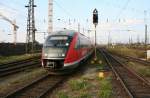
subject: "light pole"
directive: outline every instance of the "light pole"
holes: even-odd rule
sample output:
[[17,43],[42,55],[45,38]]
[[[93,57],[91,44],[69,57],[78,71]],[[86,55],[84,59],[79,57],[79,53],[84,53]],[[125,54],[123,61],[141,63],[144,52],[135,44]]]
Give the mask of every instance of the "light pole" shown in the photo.
[[96,48],[97,47],[96,42],[97,41],[96,38],[96,28],[98,24],[98,12],[96,8],[95,8],[93,12],[93,23],[95,27],[95,56],[94,60],[97,61]]

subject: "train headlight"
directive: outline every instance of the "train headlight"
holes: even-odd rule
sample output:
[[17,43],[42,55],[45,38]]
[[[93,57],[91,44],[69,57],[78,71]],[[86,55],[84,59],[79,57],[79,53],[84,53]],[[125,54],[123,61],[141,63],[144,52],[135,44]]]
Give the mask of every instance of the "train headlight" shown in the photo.
[[69,46],[69,43],[66,43],[66,46]]
[[63,58],[65,55],[66,54],[62,54]]
[[44,54],[45,57],[49,56],[47,55],[49,54]]

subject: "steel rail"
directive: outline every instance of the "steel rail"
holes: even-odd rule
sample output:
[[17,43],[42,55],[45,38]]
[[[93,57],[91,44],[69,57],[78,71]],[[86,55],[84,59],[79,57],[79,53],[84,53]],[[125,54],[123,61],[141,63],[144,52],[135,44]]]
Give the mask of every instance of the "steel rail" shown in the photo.
[[124,82],[121,78],[120,76],[113,67],[106,56],[103,52],[104,51],[100,51],[101,53],[104,57],[106,61],[111,68],[117,78],[117,80],[119,80],[121,84],[127,93],[130,97],[130,98],[134,98],[132,94],[129,89],[130,88],[127,88]]
[[[135,77],[136,77],[136,81],[138,78],[139,82],[140,80],[141,85],[146,84],[143,86],[147,85],[147,89],[149,89],[150,91],[150,85],[148,81],[147,81],[142,77],[137,74],[133,71],[127,67],[122,63],[119,61],[114,57],[106,52],[107,51],[101,50],[101,52],[105,58],[107,62],[111,67],[117,78],[117,80],[118,78],[121,84],[124,88],[128,94],[131,98],[135,98],[133,92],[132,91],[136,89],[133,89],[133,87],[128,86],[128,88],[126,83],[131,83],[126,81],[128,80],[124,81],[126,80],[122,78],[124,77],[120,75],[122,74],[117,71],[122,69],[121,73],[122,72],[124,71],[122,70],[127,70],[125,71],[131,74]],[[118,63],[117,65],[120,66],[124,67],[120,69],[119,68],[114,66],[111,64],[113,62],[110,62],[110,57],[111,59],[112,60]],[[129,80],[127,81],[131,81],[130,77],[129,79],[128,77]],[[138,80],[137,82],[139,83]],[[128,73],[127,75],[129,75]],[[135,84],[136,82],[135,80]],[[135,95],[137,95],[136,93]],[[149,94],[148,96],[150,96]]]

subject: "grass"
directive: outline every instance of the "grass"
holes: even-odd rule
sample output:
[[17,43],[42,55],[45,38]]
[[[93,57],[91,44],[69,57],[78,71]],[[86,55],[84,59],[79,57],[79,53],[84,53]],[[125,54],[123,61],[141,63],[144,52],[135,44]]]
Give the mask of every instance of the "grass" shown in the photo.
[[92,96],[87,92],[82,92],[81,91],[80,96],[76,97],[77,98],[92,98]]
[[[111,98],[112,96],[112,91],[113,93],[112,89],[111,76],[108,76],[101,78],[98,76],[94,79],[98,80],[99,84],[99,85],[96,86],[99,88],[98,95],[97,93],[98,97],[99,98]],[[99,52],[97,55],[97,56],[100,61],[101,59],[101,63],[98,62],[96,65],[96,67],[99,71],[104,69],[104,68],[106,65],[106,63],[103,57]],[[88,97],[84,97],[87,98],[88,98]],[[90,98],[90,95],[89,97]]]
[[70,92],[75,92],[77,92],[77,94],[76,94],[72,96],[71,96],[68,94],[69,92],[66,92],[62,91],[57,93],[57,98],[92,98],[90,94],[87,92],[86,91],[90,86],[90,85],[87,81],[86,79],[82,78],[81,79],[73,80],[68,81],[69,89],[70,87]]
[[100,88],[99,92],[98,93],[99,98],[110,98],[112,94],[112,89],[111,78],[109,77],[105,78],[99,78]]
[[144,51],[142,51],[134,49],[130,49],[126,47],[117,47],[113,48],[108,48],[108,50],[112,53],[119,54],[117,55],[130,56],[140,58],[144,58],[145,56],[145,55]]
[[69,98],[69,97],[66,93],[62,92],[59,92],[57,96],[59,98]]
[[128,66],[135,70],[137,72],[144,76],[149,77],[150,77],[150,66],[143,66],[137,63],[133,62],[128,62]]
[[106,65],[104,60],[101,55],[101,54],[98,53],[97,56],[100,61],[101,59],[101,62],[91,63],[92,60],[93,62],[93,58],[89,59],[87,63],[89,66],[88,71],[84,74],[82,76],[78,76],[68,81],[67,82],[60,90],[60,92],[56,92],[52,98],[113,98],[112,95],[112,91],[111,78],[107,78],[110,77],[111,77],[111,73],[107,72],[105,73],[104,78],[99,78],[99,71],[103,70],[105,65]]
[[59,92],[57,96],[57,98],[92,98],[90,94],[86,92],[78,92],[80,93],[79,96],[75,97],[71,96],[73,97],[70,97],[66,94],[68,93],[63,92]]
[[139,69],[139,73],[147,77],[150,77],[150,68],[148,69],[142,68],[144,69]]
[[6,57],[0,56],[0,63],[5,63],[14,61],[18,60],[22,60],[34,57],[34,56],[38,56],[40,54],[31,54],[33,55],[29,54],[26,54],[22,55],[10,56]]
[[80,80],[71,80],[70,79],[69,84],[72,90],[78,90],[85,89],[89,86],[86,80],[82,79],[78,79]]
[[[130,56],[138,58],[145,58],[145,54],[144,51],[142,51],[134,49],[130,49],[126,47],[114,47],[116,48],[111,48],[107,49],[112,53],[116,53],[115,54],[126,56]],[[136,71],[137,72],[144,76],[149,77],[150,77],[150,67],[148,66],[143,66],[135,62],[128,62],[129,67],[130,67]]]
[[41,76],[46,73],[46,71],[40,68],[36,68],[38,69],[34,69],[29,72],[26,72],[22,73],[18,76],[16,78],[8,79],[7,82],[6,82],[2,84],[0,84],[0,92],[7,91],[9,89],[11,89],[12,91],[13,87],[15,87],[17,85],[22,85],[29,82],[30,81],[34,80],[35,79],[40,76]]

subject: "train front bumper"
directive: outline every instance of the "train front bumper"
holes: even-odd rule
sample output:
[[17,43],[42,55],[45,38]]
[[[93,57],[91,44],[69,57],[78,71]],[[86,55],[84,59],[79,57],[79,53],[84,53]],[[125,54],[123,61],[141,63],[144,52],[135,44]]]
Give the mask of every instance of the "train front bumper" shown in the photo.
[[55,72],[64,71],[62,72],[68,71],[77,67],[79,65],[76,63],[64,63],[65,58],[64,60],[64,58],[59,59],[61,58],[57,59],[59,58],[55,59],[54,58],[52,59],[44,59],[42,60],[42,64],[43,68],[44,68],[50,71]]

